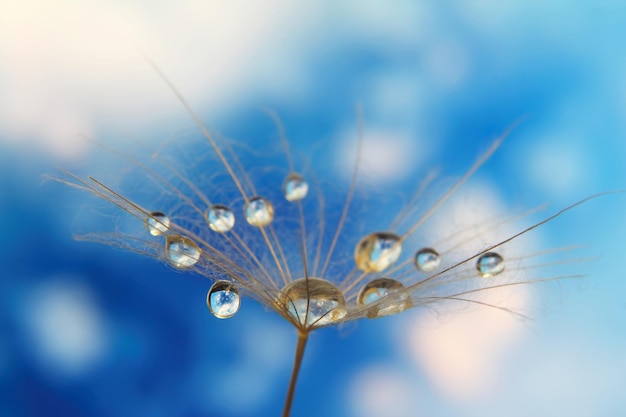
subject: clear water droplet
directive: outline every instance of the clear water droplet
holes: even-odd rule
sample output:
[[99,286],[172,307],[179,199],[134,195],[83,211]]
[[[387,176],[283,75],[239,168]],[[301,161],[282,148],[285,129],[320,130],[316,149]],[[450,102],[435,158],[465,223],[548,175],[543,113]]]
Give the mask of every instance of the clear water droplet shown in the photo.
[[308,184],[304,178],[298,174],[292,173],[285,180],[283,184],[283,192],[285,197],[288,201],[293,202],[301,200],[305,198],[308,193]]
[[271,202],[262,197],[253,197],[245,207],[245,216],[248,223],[254,226],[264,226],[268,224],[273,220],[274,214],[274,208]]
[[195,265],[200,258],[202,251],[194,241],[186,237],[177,235],[175,236],[168,236],[166,243],[166,258],[174,267],[181,269],[186,269]]
[[400,237],[392,233],[384,232],[377,232],[369,235],[362,239],[357,245],[355,252],[355,261],[358,268],[365,272],[378,272],[382,271],[397,261],[400,256],[402,250]]
[[220,280],[215,282],[211,287],[207,295],[206,301],[210,312],[216,317],[222,319],[226,319],[231,317],[236,314],[240,305],[240,297],[238,287],[232,282],[224,280]]
[[505,268],[504,260],[501,255],[494,252],[487,252],[478,258],[476,266],[477,270],[481,276],[487,278],[495,276],[503,272]]
[[347,314],[345,299],[340,290],[333,284],[323,279],[315,278],[309,278],[307,283],[305,277],[292,282],[285,287],[282,291],[278,301],[279,308],[283,309],[286,308],[291,316],[302,325],[308,327],[319,327],[336,322],[344,318]]
[[380,278],[372,281],[365,285],[360,292],[357,299],[357,303],[362,306],[366,306],[375,303],[384,298],[380,305],[373,305],[367,312],[368,318],[374,318],[397,314],[411,307],[412,303],[409,295],[402,283],[389,278]]
[[415,256],[415,265],[417,269],[423,272],[433,272],[439,267],[441,259],[439,254],[435,250],[431,248],[423,248],[418,251]]
[[161,212],[156,211],[151,213],[146,219],[146,227],[150,234],[154,236],[159,236],[167,233],[168,229],[169,231],[170,220],[167,215]]
[[234,227],[235,222],[235,218],[234,214],[227,206],[223,205],[214,205],[206,212],[206,219],[209,226],[212,230],[217,232],[222,233],[229,231]]

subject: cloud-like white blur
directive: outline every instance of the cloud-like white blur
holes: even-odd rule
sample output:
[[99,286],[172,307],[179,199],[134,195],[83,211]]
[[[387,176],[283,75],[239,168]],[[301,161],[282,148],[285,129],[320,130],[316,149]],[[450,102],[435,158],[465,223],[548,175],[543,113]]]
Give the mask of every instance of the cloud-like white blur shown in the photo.
[[[430,380],[446,397],[464,401],[482,398],[498,387],[501,367],[524,332],[524,326],[510,314],[494,308],[472,305],[465,306],[459,312],[458,305],[450,304],[451,310],[457,312],[447,316],[445,321],[427,311],[414,312],[415,320],[407,320],[400,339],[400,350],[406,350],[420,372],[426,373]],[[464,259],[484,249],[486,244],[499,242],[504,236],[511,236],[516,230],[506,223],[492,229],[495,219],[501,219],[503,205],[492,189],[487,185],[476,184],[470,185],[448,204],[442,208],[430,226],[430,234],[434,236],[449,236],[468,229],[476,239],[466,242],[457,252],[454,259]],[[525,286],[492,290],[478,294],[481,302],[520,311],[530,304],[530,294]],[[513,273],[516,281],[524,279],[524,270],[516,270],[518,260],[510,260],[525,253],[520,244],[497,250],[504,257],[506,264],[505,274]],[[466,273],[475,273],[472,263]]]
[[104,320],[92,296],[87,288],[78,284],[64,283],[60,281],[54,281],[33,290],[25,301],[23,315],[34,352],[41,361],[45,368],[54,373],[66,376],[77,376],[88,371],[103,359],[108,349],[109,337]]
[[[0,7],[0,78],[2,94],[0,98],[0,140],[18,142],[22,144],[35,143],[63,157],[81,156],[83,139],[79,135],[92,135],[105,125],[126,131],[143,129],[165,118],[172,124],[179,106],[140,55],[141,49],[161,66],[190,102],[215,116],[240,102],[262,92],[281,97],[293,97],[306,90],[310,69],[308,63],[323,49],[341,39],[360,38],[362,42],[389,43],[414,42],[426,12],[406,3],[401,14],[373,1],[361,2],[354,8],[348,1],[331,6],[320,3],[295,3],[284,0],[253,2],[242,0],[185,1],[144,5],[120,1],[75,2],[68,0],[25,0],[18,2],[4,2]],[[388,19],[380,19],[381,13],[391,14]]]
[[[376,184],[402,179],[413,170],[420,166],[425,160],[431,149],[417,138],[412,138],[405,132],[388,129],[378,129],[374,128],[365,130],[361,146],[359,166],[359,179]],[[338,139],[336,141],[339,150],[335,153],[338,170],[345,178],[350,178],[355,169],[357,150],[358,136],[356,126],[351,129],[345,129],[337,135]]]
[[[503,367],[520,338],[524,333],[524,326],[507,313],[484,307],[472,307],[457,314],[452,314],[445,322],[428,313],[417,315],[415,320],[407,330],[405,343],[418,369],[426,373],[433,384],[447,397],[463,401],[469,401],[487,397],[498,389]],[[524,289],[516,288],[515,291],[492,291],[480,301],[502,305],[503,299],[509,308],[523,308],[529,301]]]
[[410,381],[403,375],[396,371],[392,370],[387,366],[379,365],[366,368],[359,371],[354,378],[349,393],[349,400],[353,417],[414,417],[419,409],[419,393],[415,392]]
[[591,181],[596,174],[594,170],[590,168],[590,162],[586,156],[587,152],[583,149],[584,145],[578,138],[576,132],[562,131],[555,136],[536,139],[535,145],[528,151],[529,156],[525,165],[529,180],[532,184],[533,189],[540,189],[552,196],[566,195],[577,192],[586,182]]
[[159,63],[191,101],[200,100],[211,108],[227,107],[255,85],[267,85],[270,66],[272,75],[286,90],[292,85],[293,71],[289,58],[297,58],[299,34],[306,30],[308,18],[315,15],[302,6],[295,8],[285,0],[275,0],[259,3],[232,1],[161,3],[144,7],[140,4],[124,2],[95,2],[83,3],[64,0],[26,0],[22,2],[3,2],[0,8],[0,67],[2,96],[0,100],[0,140],[35,142],[63,156],[80,155],[80,135],[91,135],[101,125],[113,121],[119,127],[143,127],[171,110],[173,100],[160,100],[166,92],[140,54],[139,48]]

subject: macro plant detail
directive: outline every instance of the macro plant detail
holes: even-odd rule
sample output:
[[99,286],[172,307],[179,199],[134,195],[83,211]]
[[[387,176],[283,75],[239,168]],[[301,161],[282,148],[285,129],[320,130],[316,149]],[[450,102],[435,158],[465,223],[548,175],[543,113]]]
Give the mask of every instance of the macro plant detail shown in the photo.
[[[487,291],[555,280],[577,276],[532,276],[527,272],[541,269],[545,264],[527,262],[548,252],[505,256],[507,246],[515,240],[594,196],[584,199],[500,240],[490,241],[485,232],[463,230],[442,239],[419,241],[421,228],[496,151],[513,128],[506,130],[458,179],[427,206],[420,205],[424,190],[432,185],[432,177],[419,183],[414,196],[400,213],[390,216],[388,228],[353,227],[360,219],[353,215],[361,165],[361,151],[364,134],[362,118],[358,110],[356,141],[357,145],[352,176],[339,213],[327,214],[325,193],[316,176],[297,165],[281,122],[274,113],[268,112],[279,130],[283,165],[269,168],[285,172],[280,182],[264,181],[264,170],[255,175],[229,143],[210,133],[182,95],[158,68],[154,66],[197,124],[214,157],[206,170],[222,169],[233,190],[214,194],[215,187],[190,177],[162,154],[156,153],[151,158],[165,173],[136,160],[130,161],[159,187],[173,201],[162,206],[157,204],[145,205],[92,177],[84,179],[65,171],[60,181],[89,192],[113,204],[143,223],[143,234],[127,234],[121,231],[107,234],[89,234],[81,238],[121,247],[163,260],[177,270],[196,273],[213,281],[206,297],[207,308],[216,318],[225,319],[235,316],[246,296],[252,298],[280,315],[297,329],[298,337],[293,368],[282,417],[290,416],[298,376],[309,336],[312,331],[361,319],[377,319],[420,307],[435,308],[444,302],[467,304],[496,309],[524,318],[523,314],[505,307],[481,301],[481,295]],[[485,222],[482,230],[491,231],[533,212]],[[469,255],[459,255],[459,250],[470,240],[482,241],[481,249]],[[556,253],[567,252],[567,248],[552,250]]]

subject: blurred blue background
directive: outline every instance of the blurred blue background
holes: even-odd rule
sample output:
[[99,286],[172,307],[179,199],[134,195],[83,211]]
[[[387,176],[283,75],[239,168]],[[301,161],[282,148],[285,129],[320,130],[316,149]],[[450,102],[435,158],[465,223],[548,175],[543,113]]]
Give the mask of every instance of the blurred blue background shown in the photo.
[[[533,207],[547,201],[554,210],[599,191],[625,188],[626,134],[626,7],[620,2],[574,1],[528,2],[482,1],[317,2],[303,5],[281,0],[252,4],[246,1],[157,3],[42,1],[0,3],[0,251],[2,291],[0,297],[0,416],[263,416],[280,415],[297,333],[282,319],[247,299],[233,320],[213,319],[203,302],[209,281],[173,270],[149,258],[71,239],[76,231],[102,230],[100,217],[80,214],[92,201],[83,194],[42,178],[60,166],[85,175],[124,176],[84,135],[124,151],[135,136],[154,149],[180,134],[193,135],[193,125],[176,100],[141,57],[138,48],[157,61],[211,128],[246,144],[276,138],[275,129],[259,109],[268,106],[281,116],[294,149],[323,139],[332,169],[315,172],[322,180],[347,182],[352,168],[346,156],[355,132],[354,102],[362,104],[370,163],[364,180],[403,192],[414,171],[440,166],[445,175],[459,175],[507,127],[523,116],[524,122],[476,178],[493,192],[505,208]],[[543,248],[585,243],[593,260],[579,265],[588,278],[540,293],[532,329],[510,317],[478,311],[439,319],[422,311],[315,333],[310,341],[294,406],[293,416],[621,416],[626,412],[623,382],[626,371],[626,285],[623,271],[624,197],[612,195],[590,202],[539,230]]]

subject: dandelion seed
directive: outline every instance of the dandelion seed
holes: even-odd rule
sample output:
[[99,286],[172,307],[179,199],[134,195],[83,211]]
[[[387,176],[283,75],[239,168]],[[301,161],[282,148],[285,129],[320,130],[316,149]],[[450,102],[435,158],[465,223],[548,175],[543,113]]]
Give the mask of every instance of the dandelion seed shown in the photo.
[[[165,244],[147,236],[123,235],[92,235],[85,238],[132,249],[164,260],[177,269],[192,271],[215,281],[207,295],[207,306],[213,315],[222,319],[234,316],[240,308],[240,291],[251,296],[292,323],[299,332],[293,368],[282,417],[289,416],[299,372],[309,334],[317,329],[364,318],[375,319],[400,313],[411,308],[438,305],[441,301],[471,303],[521,315],[504,307],[482,302],[477,296],[489,290],[565,278],[561,277],[531,279],[518,273],[522,267],[510,265],[505,274],[505,261],[500,248],[595,196],[582,200],[500,241],[492,242],[473,254],[460,256],[455,250],[468,242],[467,231],[459,231],[433,248],[416,246],[413,239],[420,228],[493,154],[507,135],[507,131],[468,169],[464,175],[418,216],[412,217],[412,206],[404,210],[385,232],[366,231],[359,239],[344,239],[358,179],[361,143],[363,139],[362,124],[359,117],[358,147],[353,174],[337,224],[330,226],[325,214],[323,190],[309,197],[309,183],[297,172],[282,125],[274,113],[269,113],[277,123],[286,157],[285,166],[288,172],[282,185],[273,190],[263,189],[267,197],[258,196],[255,186],[258,181],[246,171],[239,157],[211,135],[183,97],[157,67],[153,65],[195,121],[243,203],[243,212],[246,222],[235,223],[235,200],[215,205],[203,191],[208,188],[178,171],[173,164],[160,158],[155,158],[176,182],[138,162],[134,164],[177,200],[165,208],[175,207],[169,216],[159,211],[149,211],[134,201],[93,178],[83,179],[64,171],[67,176],[62,182],[90,192],[110,202],[146,224],[149,236],[165,236]],[[415,196],[423,194],[420,186]]]

